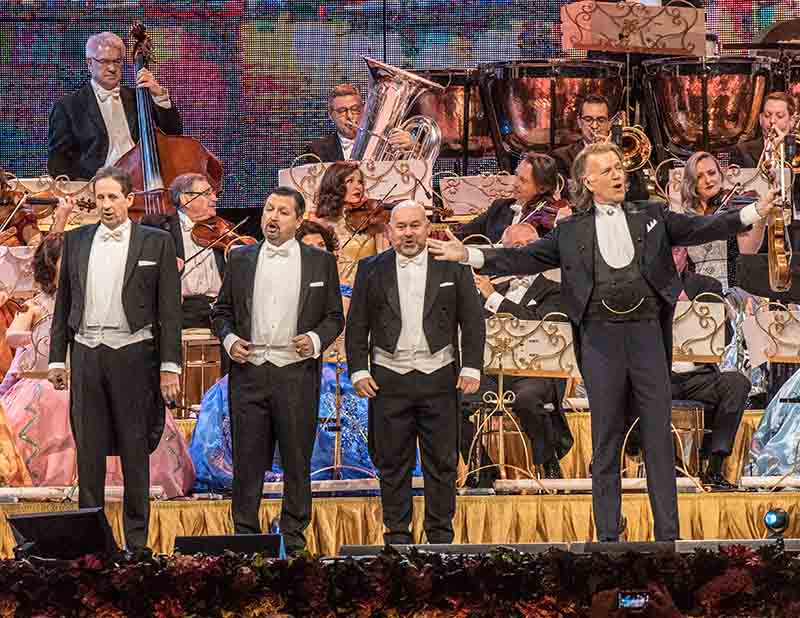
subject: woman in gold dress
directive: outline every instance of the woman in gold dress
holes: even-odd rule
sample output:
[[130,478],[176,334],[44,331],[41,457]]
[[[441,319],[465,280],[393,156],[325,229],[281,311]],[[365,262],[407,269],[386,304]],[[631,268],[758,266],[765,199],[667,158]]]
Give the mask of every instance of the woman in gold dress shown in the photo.
[[327,169],[320,183],[316,199],[316,212],[313,218],[333,230],[338,240],[338,249],[337,260],[339,271],[340,282],[352,285],[355,276],[358,259],[374,255],[384,250],[386,246],[381,220],[382,212],[377,212],[363,231],[353,224],[353,217],[348,216],[348,211],[365,208],[372,208],[374,200],[367,200],[364,179],[357,162],[336,162]]

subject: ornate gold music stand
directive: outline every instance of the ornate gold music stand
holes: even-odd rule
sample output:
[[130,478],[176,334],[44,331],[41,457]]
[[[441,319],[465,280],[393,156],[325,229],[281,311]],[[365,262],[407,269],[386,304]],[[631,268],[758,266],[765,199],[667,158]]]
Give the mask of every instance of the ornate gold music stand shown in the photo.
[[[541,491],[550,493],[541,483],[536,472],[531,469],[527,444],[518,421],[509,408],[514,401],[514,392],[505,389],[505,376],[548,377],[568,378],[574,377],[576,366],[572,344],[571,327],[567,323],[547,321],[552,317],[567,317],[559,313],[550,313],[541,321],[523,321],[510,314],[498,314],[487,319],[487,332],[484,359],[484,372],[497,375],[497,392],[484,392],[483,401],[493,407],[488,413],[480,415],[475,435],[470,446],[468,461],[473,461],[473,451],[478,458],[478,466],[469,470],[457,481],[461,486],[468,476],[490,468],[498,468],[501,479],[507,479],[507,470],[511,469],[533,480]],[[508,418],[522,440],[526,468],[506,463],[505,442],[505,422]],[[480,466],[480,449],[488,434],[498,433],[498,462]],[[496,430],[492,428],[493,421],[498,421]]]

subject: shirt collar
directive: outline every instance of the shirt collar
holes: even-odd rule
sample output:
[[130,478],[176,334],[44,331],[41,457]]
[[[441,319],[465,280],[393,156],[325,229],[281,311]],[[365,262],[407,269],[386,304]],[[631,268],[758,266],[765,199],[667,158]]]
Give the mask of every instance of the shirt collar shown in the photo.
[[614,216],[620,213],[624,212],[621,204],[605,204],[594,201],[595,213],[602,215],[609,216]]
[[96,95],[101,95],[104,100],[113,94],[119,96],[120,90],[120,85],[111,90],[106,89],[103,87],[93,79],[90,82],[92,88]]
[[352,146],[355,140],[353,139],[348,138],[337,132],[337,135],[341,145],[343,149],[350,148],[348,147]]
[[132,220],[128,219],[113,230],[107,227],[104,223],[100,223],[98,228],[97,233],[100,234],[112,233],[116,231],[120,232],[123,240],[127,239],[130,235],[131,225],[131,221]]
[[187,214],[181,210],[179,210],[178,213],[180,223],[183,231],[190,232],[193,230],[195,224]]
[[285,249],[288,250],[289,256],[293,255],[297,251],[299,251],[299,242],[293,238],[278,246],[273,245],[265,239],[263,242],[263,245],[261,251],[264,252],[265,248],[273,251],[277,251]]
[[417,266],[421,266],[427,264],[428,254],[427,247],[425,247],[418,255],[413,258],[408,258],[402,255],[398,252],[396,252],[396,261],[399,266],[401,262],[404,263],[411,263]]

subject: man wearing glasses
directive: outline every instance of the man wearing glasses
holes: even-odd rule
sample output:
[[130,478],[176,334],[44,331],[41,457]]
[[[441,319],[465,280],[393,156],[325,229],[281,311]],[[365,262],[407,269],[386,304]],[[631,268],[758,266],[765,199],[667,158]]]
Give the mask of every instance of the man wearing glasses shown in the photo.
[[[342,84],[335,87],[328,96],[328,114],[336,129],[336,133],[315,140],[308,144],[305,150],[305,154],[314,154],[323,162],[333,162],[351,160],[351,155],[364,106],[362,98],[357,88],[350,84]],[[410,150],[413,143],[410,133],[395,128],[390,134],[388,138],[389,143],[395,147],[404,150]]]
[[[48,171],[53,176],[66,175],[71,179],[91,179],[99,168],[116,163],[140,139],[136,107],[135,90],[121,85],[126,51],[122,39],[109,31],[90,36],[86,43],[86,63],[92,81],[56,102],[50,112],[48,138]],[[161,86],[149,70],[141,69],[136,76],[136,87],[149,89],[153,102],[154,118],[160,129],[168,134],[179,135],[182,130],[181,119],[171,100],[167,89]]]
[[581,138],[572,144],[554,149],[552,155],[558,165],[558,172],[566,179],[570,178],[571,166],[577,155],[586,145],[605,139],[610,132],[610,112],[608,100],[601,95],[589,94],[581,102],[578,108],[578,124],[581,134]]

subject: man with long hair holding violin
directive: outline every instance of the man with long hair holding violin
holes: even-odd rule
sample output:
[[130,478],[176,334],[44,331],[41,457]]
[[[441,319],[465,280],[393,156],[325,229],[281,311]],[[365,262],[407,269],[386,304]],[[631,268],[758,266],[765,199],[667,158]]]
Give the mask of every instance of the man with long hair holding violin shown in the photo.
[[[454,233],[458,238],[463,239],[473,235],[484,236],[490,239],[493,244],[499,242],[506,228],[513,224],[524,222],[533,225],[541,235],[552,229],[559,209],[568,207],[566,202],[555,199],[554,195],[557,185],[558,172],[555,160],[548,155],[528,153],[521,160],[516,169],[515,198],[497,198],[485,212],[458,228]],[[475,238],[472,243],[481,243],[481,239]]]
[[[50,112],[48,138],[48,171],[53,176],[66,175],[71,179],[91,179],[100,167],[114,164],[139,141],[139,131],[135,93],[134,89],[121,85],[126,49],[121,38],[109,31],[90,36],[85,49],[87,68],[92,81],[56,102]],[[181,120],[167,90],[160,84],[149,70],[142,68],[136,76],[136,88],[148,88],[152,97],[155,122],[161,130],[170,135],[180,135],[182,128]]]

